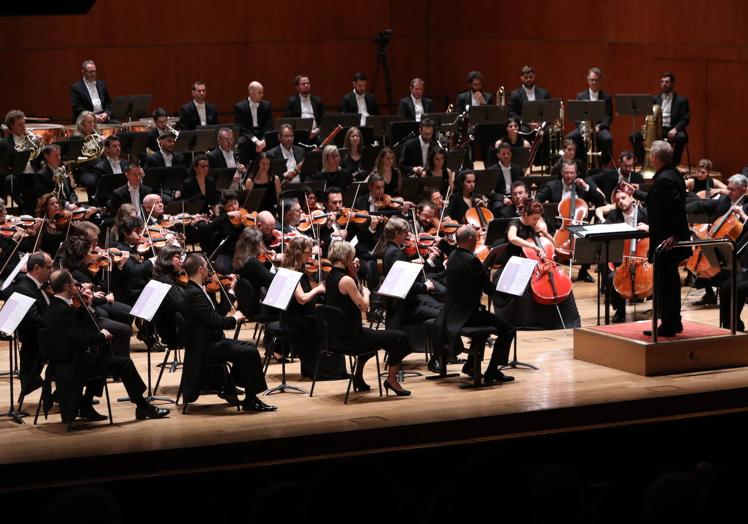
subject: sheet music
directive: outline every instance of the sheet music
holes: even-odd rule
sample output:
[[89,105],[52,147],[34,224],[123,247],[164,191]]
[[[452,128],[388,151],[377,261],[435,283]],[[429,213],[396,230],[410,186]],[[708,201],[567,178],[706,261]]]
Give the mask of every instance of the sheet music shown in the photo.
[[523,295],[538,261],[522,257],[512,256],[504,267],[496,287],[497,291],[519,296]]
[[419,264],[402,261],[397,261],[388,272],[387,276],[378,291],[378,294],[403,299],[410,290],[423,266]]
[[33,298],[14,292],[6,301],[0,313],[0,332],[10,336],[13,334],[31,307],[36,302]]
[[355,248],[358,243],[358,239],[357,236],[353,236],[349,242],[351,246]]
[[164,298],[168,293],[171,287],[169,284],[162,283],[155,280],[151,280],[142,291],[132,308],[131,315],[149,321],[154,317]]
[[272,281],[265,298],[262,303],[268,306],[285,311],[293,295],[294,291],[300,280],[302,273],[290,270],[286,268],[279,268],[275,276]]
[[635,232],[637,229],[622,222],[623,223],[602,224],[588,225],[578,230],[575,234],[581,238],[586,238],[587,235],[594,234],[603,234],[620,233]]
[[5,290],[12,282],[21,269],[25,266],[29,257],[29,252],[22,257],[19,262],[3,283],[3,284],[0,290]]

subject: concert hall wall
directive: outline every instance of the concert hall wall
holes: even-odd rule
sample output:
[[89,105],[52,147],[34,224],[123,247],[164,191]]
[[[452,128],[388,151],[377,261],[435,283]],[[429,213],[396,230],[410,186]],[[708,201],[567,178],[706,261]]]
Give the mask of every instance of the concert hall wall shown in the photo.
[[[508,91],[519,86],[519,70],[524,63],[536,66],[538,85],[548,88],[554,97],[571,98],[586,87],[585,74],[590,65],[603,68],[603,88],[612,93],[657,92],[660,72],[672,71],[677,77],[676,90],[691,102],[690,151],[693,162],[706,155],[724,175],[738,172],[748,161],[743,151],[744,122],[748,119],[748,102],[743,94],[748,82],[748,6],[739,0],[648,1],[564,0],[527,2],[418,0],[408,2],[323,0],[310,4],[284,0],[269,2],[230,0],[208,4],[194,0],[128,1],[99,0],[86,16],[0,17],[4,44],[0,52],[0,66],[6,75],[0,89],[3,111],[18,107],[30,115],[69,120],[68,85],[80,77],[80,64],[86,57],[95,59],[100,78],[107,81],[112,95],[152,93],[152,107],[163,106],[172,114],[190,98],[189,86],[195,78],[207,82],[209,101],[217,104],[224,122],[232,122],[232,105],[245,96],[248,82],[257,78],[265,85],[265,95],[278,113],[293,90],[292,77],[301,71],[311,75],[313,93],[322,97],[330,111],[349,88],[352,74],[361,69],[373,80],[376,63],[375,34],[391,26],[395,33],[388,51],[394,101],[406,95],[409,78],[421,75],[426,81],[426,94],[436,100],[438,109],[465,87],[465,74],[474,68],[484,72],[486,88],[494,93],[503,84]],[[631,118],[615,118],[613,128],[616,152],[625,146],[632,126]],[[386,100],[382,70],[376,80],[376,95],[382,105]]]

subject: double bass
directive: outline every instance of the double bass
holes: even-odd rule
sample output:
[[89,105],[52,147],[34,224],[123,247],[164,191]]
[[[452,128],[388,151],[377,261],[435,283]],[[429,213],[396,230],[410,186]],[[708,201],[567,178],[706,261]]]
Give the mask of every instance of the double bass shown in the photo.
[[[623,257],[621,265],[614,272],[613,282],[615,290],[623,297],[629,300],[649,298],[652,294],[653,284],[654,268],[648,261],[649,238],[641,239],[625,239],[623,247]],[[634,224],[638,224],[638,205],[634,203]]]

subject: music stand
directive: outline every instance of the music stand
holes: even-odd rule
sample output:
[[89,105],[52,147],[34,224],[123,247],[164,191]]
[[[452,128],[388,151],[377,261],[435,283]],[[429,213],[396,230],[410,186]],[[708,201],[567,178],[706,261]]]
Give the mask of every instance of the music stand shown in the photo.
[[313,128],[314,118],[297,118],[285,117],[283,118],[276,118],[274,121],[274,129],[280,132],[281,126],[285,124],[291,125],[294,131],[304,130],[303,131],[311,132]]
[[305,156],[300,175],[302,182],[314,176],[317,172],[321,170],[322,164],[321,156],[323,152],[319,151],[310,151]]
[[148,113],[148,109],[152,97],[149,93],[148,95],[137,95],[119,96],[114,99],[112,105],[112,119],[122,122],[143,119]]
[[[26,168],[30,158],[31,151],[22,151],[15,154],[13,158],[13,162],[11,166],[12,173],[18,174],[22,174]],[[78,142],[80,142],[82,146],[82,140]]]
[[520,167],[523,173],[525,173],[527,169],[529,164],[530,154],[530,150],[524,147],[512,147],[512,151],[511,164],[514,164]]
[[337,125],[341,125],[343,128],[352,127],[359,127],[361,116],[359,113],[325,113],[321,118],[318,124],[321,136],[327,136]]
[[270,174],[277,175],[283,180],[283,175],[287,170],[287,162],[285,158],[281,158],[279,159],[275,158],[271,159]]
[[392,144],[398,144],[411,135],[417,137],[419,133],[420,123],[413,121],[394,121],[389,123],[389,139]]
[[420,178],[421,184],[421,191],[428,187],[441,191],[442,190],[442,186],[444,182],[441,176],[426,176]]
[[544,99],[546,100],[525,101],[522,107],[522,122],[553,122],[558,119],[560,119],[561,99]]
[[489,246],[493,246],[494,243],[498,241],[504,241],[506,238],[506,234],[509,223],[515,218],[495,218],[489,222],[485,239],[485,245]]
[[149,136],[149,132],[124,132],[117,135],[121,143],[121,148],[120,159],[129,160],[132,158],[139,158],[145,151]]
[[448,169],[452,170],[456,173],[460,171],[462,168],[465,160],[466,150],[453,150],[446,153],[445,163]]
[[209,170],[209,174],[215,181],[216,189],[222,192],[228,191],[230,187],[236,172],[236,168],[230,168],[214,168]]
[[227,128],[231,130],[234,137],[235,143],[240,136],[239,127],[235,125],[217,124],[208,124],[206,125],[198,125],[195,129],[196,131],[211,130],[214,132],[217,142],[218,132],[223,128]]
[[414,202],[418,202],[418,196],[420,193],[422,186],[422,182],[421,178],[417,177],[409,177],[403,179],[401,183],[400,191],[400,195],[404,200]]
[[181,130],[176,140],[175,152],[186,154],[191,154],[199,132],[196,130]]
[[8,351],[9,355],[9,384],[10,388],[9,411],[1,415],[10,417],[15,422],[19,424],[23,424],[22,417],[27,414],[15,410],[14,403],[14,355],[16,351],[17,338],[16,331],[21,322],[35,302],[33,298],[15,292],[7,299],[0,312],[0,337],[8,341],[9,345]]
[[649,94],[614,94],[617,115],[622,116],[632,116],[632,133],[636,133],[636,116],[643,116],[653,114],[653,97]]
[[479,106],[470,106],[468,114],[471,125],[484,124],[505,124],[508,120],[508,111],[507,107],[504,107],[492,105],[481,105]]
[[[310,180],[310,181],[299,183],[290,183],[285,186],[284,192],[293,191],[304,191],[308,188],[315,192],[324,192],[325,181],[321,180]],[[301,197],[303,200],[303,195]]]
[[568,115],[568,121],[579,122],[583,121],[600,122],[606,118],[605,109],[605,100],[592,101],[588,100],[567,100],[565,119]]
[[458,113],[450,112],[445,112],[441,113],[427,113],[422,116],[422,121],[428,119],[434,121],[437,125],[439,127],[443,125],[448,125],[454,123],[458,117]]
[[475,176],[476,184],[474,194],[481,195],[488,195],[493,193],[498,179],[500,175],[500,170],[496,169],[486,169],[482,170],[475,170]]
[[[70,161],[77,160],[81,156],[81,152],[84,142],[83,138],[72,138],[71,140],[55,143],[60,147],[61,153],[61,157],[63,161]],[[22,167],[21,172],[24,171]],[[16,155],[17,158],[20,155]],[[25,162],[24,167],[25,169]]]
[[239,201],[243,203],[242,207],[250,212],[257,211],[264,198],[267,188],[254,188],[249,191],[241,191]]
[[404,117],[400,115],[372,115],[367,117],[366,126],[372,129],[372,137],[378,138],[382,138],[382,143],[385,144],[396,141],[391,138],[391,124],[395,122],[401,122],[406,121]]
[[377,157],[383,146],[378,145],[371,147],[367,147],[363,149],[362,154],[360,166],[363,170],[367,171],[371,171],[374,167]]
[[358,191],[358,199],[364,196],[368,197],[369,193],[370,194],[367,183],[365,181],[355,182],[349,185],[343,192],[343,207],[355,208],[355,204],[354,199],[356,195],[356,187],[361,187]]

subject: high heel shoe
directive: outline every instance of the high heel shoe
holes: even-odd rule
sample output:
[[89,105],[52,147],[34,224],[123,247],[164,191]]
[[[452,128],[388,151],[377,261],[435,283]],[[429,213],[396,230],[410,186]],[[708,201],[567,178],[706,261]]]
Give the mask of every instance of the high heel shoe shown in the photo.
[[355,392],[367,392],[371,390],[371,388],[363,379],[363,377],[357,375],[353,375],[352,384]]
[[391,390],[397,395],[395,396],[409,396],[411,395],[411,391],[403,389],[397,389],[391,385],[388,381],[389,380],[384,380],[383,383],[385,390],[388,396],[388,391]]

